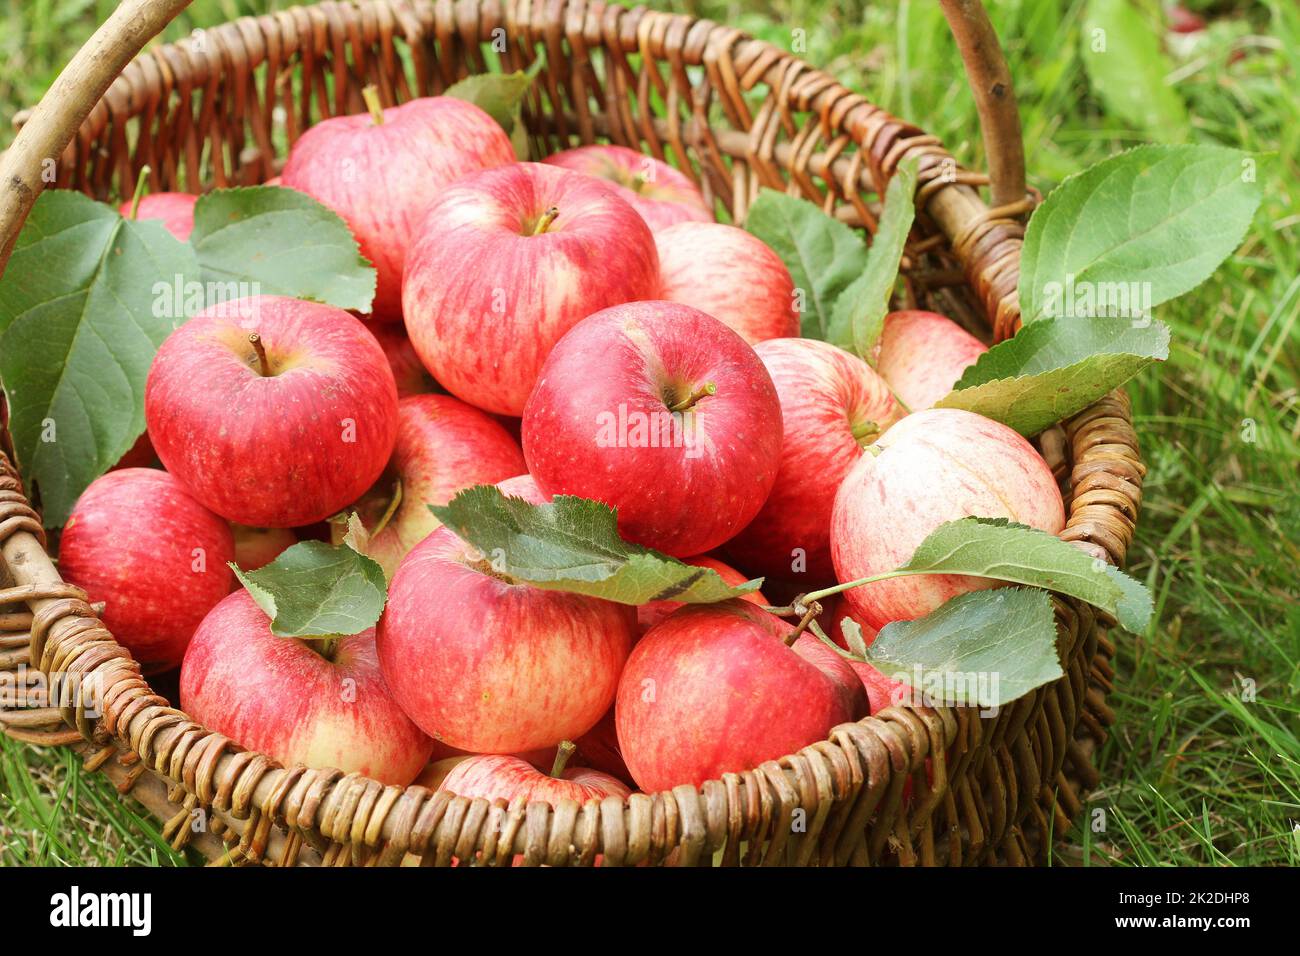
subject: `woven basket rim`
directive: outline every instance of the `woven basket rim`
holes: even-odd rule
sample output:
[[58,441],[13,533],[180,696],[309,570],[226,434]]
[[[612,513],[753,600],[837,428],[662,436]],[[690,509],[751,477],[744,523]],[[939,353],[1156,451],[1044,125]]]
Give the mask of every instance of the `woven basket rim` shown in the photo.
[[[200,727],[153,693],[126,651],[114,642],[80,592],[55,578],[41,586],[0,590],[0,604],[26,599],[34,605],[30,661],[42,671],[94,672],[109,678],[102,726],[96,726],[78,705],[63,708],[65,721],[79,730],[100,766],[118,749],[135,754],[185,794],[184,818],[197,802],[247,824],[242,845],[252,859],[264,852],[273,822],[290,830],[281,852],[294,859],[304,838],[328,861],[346,847],[382,848],[379,862],[394,862],[414,846],[443,862],[495,843],[499,862],[520,851],[530,863],[604,855],[607,861],[644,859],[651,849],[636,843],[652,830],[679,849],[678,862],[691,863],[722,834],[727,840],[780,838],[780,828],[743,834],[718,814],[779,794],[778,805],[762,807],[765,822],[798,808],[819,810],[877,779],[894,799],[909,778],[923,791],[904,813],[904,833],[915,836],[945,798],[948,775],[969,748],[1017,734],[1033,715],[1034,694],[1010,706],[986,725],[970,708],[896,706],[833,731],[830,738],[744,773],[656,794],[559,807],[537,802],[515,809],[416,787],[393,787],[340,771],[285,768]],[[704,19],[574,0],[535,5],[527,0],[418,4],[397,0],[360,0],[352,3],[322,3],[238,20],[204,31],[209,53],[197,52],[194,39],[155,48],[132,62],[92,111],[63,160],[80,175],[92,145],[133,117],[150,117],[164,103],[261,63],[290,68],[350,44],[355,51],[401,38],[416,48],[431,35],[441,44],[486,42],[498,25],[558,51],[561,34],[572,48],[590,39],[612,59],[635,52],[657,65],[703,67],[709,79],[745,90],[765,81],[786,109],[810,112],[838,155],[849,137],[857,146],[850,159],[833,156],[827,183],[840,174],[846,197],[858,202],[868,182],[879,194],[901,160],[910,154],[923,160],[917,208],[926,210],[961,261],[996,338],[1006,337],[1019,323],[1015,291],[1024,205],[989,210],[972,187],[984,180],[973,173],[946,180],[949,157],[935,138],[887,114],[785,51]],[[1074,471],[1064,539],[1083,543],[1099,556],[1118,564],[1131,537],[1144,470],[1134,441],[1113,437],[1132,434],[1127,398],[1117,391],[1065,423],[1065,454]],[[763,138],[787,118],[777,111],[751,119],[748,162],[777,176],[793,152],[794,173],[810,175],[804,145],[819,146],[815,135],[782,153]],[[11,467],[0,456],[0,540],[17,531],[43,534]],[[635,126],[652,154],[691,153],[676,121]],[[1054,596],[1057,613],[1091,625],[1095,612],[1082,602]],[[736,149],[697,127],[691,146]],[[874,808],[855,800],[852,811],[864,819]],[[448,84],[418,57],[437,88]],[[811,860],[814,840],[806,840],[799,861]],[[341,70],[336,77],[350,89],[356,79]],[[569,846],[555,846],[556,833],[568,834]],[[614,124],[605,133],[614,142],[623,130]],[[587,142],[590,128],[569,129]],[[90,191],[95,184],[75,181],[66,184]],[[852,827],[847,808],[837,825]],[[335,88],[339,112],[347,99]],[[925,782],[928,761],[934,783]]]

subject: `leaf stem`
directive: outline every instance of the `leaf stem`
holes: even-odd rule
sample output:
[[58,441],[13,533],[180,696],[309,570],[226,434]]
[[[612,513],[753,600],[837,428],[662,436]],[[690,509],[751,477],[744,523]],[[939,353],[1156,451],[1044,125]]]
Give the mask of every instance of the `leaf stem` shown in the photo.
[[685,398],[669,406],[670,412],[682,412],[688,410],[704,397],[713,396],[716,392],[716,385],[712,382],[708,382],[693,391]]
[[561,778],[568,761],[576,749],[576,745],[570,740],[562,740],[558,746],[556,756],[549,775],[554,778]]
[[375,126],[383,125],[385,121],[381,102],[379,98],[377,87],[372,84],[365,86],[362,90],[362,96]]
[[259,333],[255,332],[250,332],[248,336],[248,340],[253,347],[258,364],[260,374],[264,377],[271,377],[272,373],[266,352]]
[[132,220],[137,220],[139,206],[142,199],[147,192],[147,179],[151,172],[151,167],[148,165],[143,165],[139,171],[130,209],[128,218]]
[[903,570],[899,569],[867,577],[825,588],[803,595],[795,604],[801,603],[805,605],[859,586],[899,577],[917,574],[937,573],[929,570],[921,571]]

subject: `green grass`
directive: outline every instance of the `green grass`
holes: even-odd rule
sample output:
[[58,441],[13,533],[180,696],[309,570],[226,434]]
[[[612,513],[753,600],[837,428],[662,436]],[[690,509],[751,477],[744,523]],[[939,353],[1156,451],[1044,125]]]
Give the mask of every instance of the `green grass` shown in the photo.
[[[1158,623],[1140,638],[1117,633],[1116,732],[1099,757],[1103,788],[1092,795],[1083,821],[1065,840],[1082,850],[1067,855],[1094,865],[1295,865],[1300,859],[1300,485],[1300,96],[1300,8],[1291,0],[1256,3],[1215,0],[1187,4],[1211,18],[1211,28],[1194,44],[1171,44],[1174,86],[1191,114],[1190,141],[1223,144],[1272,155],[1260,169],[1265,201],[1244,244],[1208,283],[1156,312],[1175,332],[1171,359],[1130,386],[1148,471],[1144,507],[1129,567],[1158,596]],[[895,114],[914,119],[939,136],[967,166],[983,165],[978,126],[952,43],[933,2],[864,3],[860,0],[654,2],[733,24],[785,48],[803,42],[801,54]],[[1071,173],[1151,135],[1113,117],[1092,91],[1079,49],[1084,0],[1000,0],[993,12],[1016,78],[1032,183],[1045,192]],[[0,753],[0,858],[7,862],[160,862],[170,859],[145,825],[64,757],[6,745]],[[0,115],[34,101],[111,3],[82,0],[46,0],[0,7]],[[266,5],[199,0],[170,36]],[[40,786],[20,784],[30,772]]]

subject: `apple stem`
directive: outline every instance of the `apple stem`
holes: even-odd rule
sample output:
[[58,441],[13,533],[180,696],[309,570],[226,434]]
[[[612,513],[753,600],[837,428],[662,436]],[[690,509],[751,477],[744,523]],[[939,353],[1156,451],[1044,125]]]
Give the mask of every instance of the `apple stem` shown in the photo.
[[865,449],[869,447],[880,434],[881,430],[876,422],[868,420],[854,424],[851,428],[852,437]]
[[561,778],[569,759],[576,750],[576,746],[571,740],[562,740],[557,748],[557,753],[550,772],[550,776],[554,778]]
[[669,406],[670,412],[682,412],[690,409],[699,401],[705,397],[711,396],[716,393],[716,385],[711,382],[707,382],[694,391],[685,398]]
[[362,96],[375,126],[381,125],[385,122],[382,105],[378,93],[378,88],[373,84],[365,86],[362,90]]
[[316,648],[319,654],[328,661],[333,661],[336,654],[339,638],[332,636],[320,639],[317,643]]
[[400,505],[403,495],[403,487],[400,477],[394,479],[394,489],[393,494],[384,512],[374,527],[369,533],[372,538],[380,533],[390,521]]
[[271,377],[272,374],[266,352],[259,333],[255,332],[251,332],[248,336],[248,340],[253,347],[258,364],[260,373],[264,377]]
[[550,206],[538,220],[531,234],[535,236],[545,233],[560,213],[558,206]]
[[784,640],[785,646],[793,646],[800,636],[823,610],[821,604],[815,601],[803,602],[796,599],[795,609],[804,608],[800,621],[792,631]]
[[132,199],[128,218],[132,220],[136,220],[140,203],[142,199],[147,192],[147,179],[151,172],[151,166],[145,165],[140,169]]

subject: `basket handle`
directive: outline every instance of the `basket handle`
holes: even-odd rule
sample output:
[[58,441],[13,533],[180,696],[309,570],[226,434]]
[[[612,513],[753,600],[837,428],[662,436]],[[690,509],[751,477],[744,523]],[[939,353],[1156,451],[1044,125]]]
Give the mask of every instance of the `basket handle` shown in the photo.
[[18,234],[30,210],[46,183],[42,175],[74,139],[83,121],[125,67],[182,10],[189,5],[190,0],[123,0],[84,46],[73,57],[32,112],[8,150],[0,155],[0,275],[5,269]]
[[996,208],[1022,201],[1026,195],[1026,179],[1024,145],[1017,103],[1009,69],[998,38],[982,0],[938,0],[956,41],[975,100],[980,120],[990,180],[991,205]]
[[[191,0],[123,0],[67,65],[38,104],[8,150],[0,155],[0,275],[6,267],[18,234],[45,183],[43,172],[70,144],[84,120],[123,69]],[[1006,61],[982,0],[939,0],[963,60],[980,117],[990,178],[992,205],[997,208],[1025,198],[1025,158],[1017,105]]]

